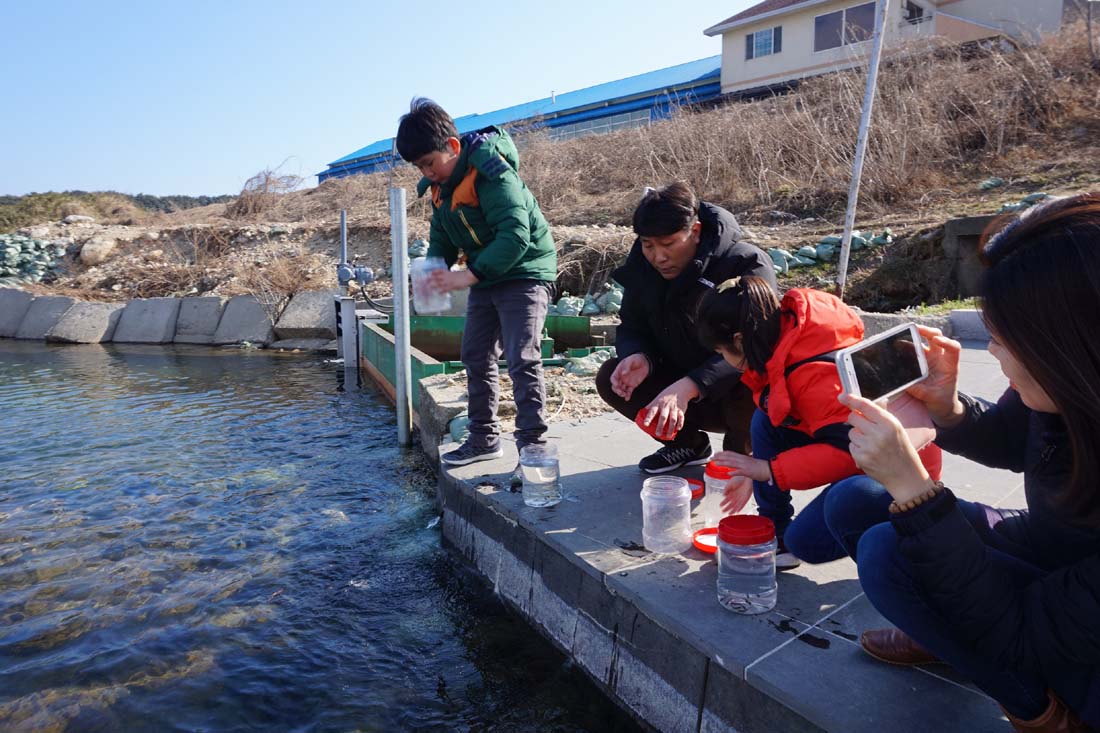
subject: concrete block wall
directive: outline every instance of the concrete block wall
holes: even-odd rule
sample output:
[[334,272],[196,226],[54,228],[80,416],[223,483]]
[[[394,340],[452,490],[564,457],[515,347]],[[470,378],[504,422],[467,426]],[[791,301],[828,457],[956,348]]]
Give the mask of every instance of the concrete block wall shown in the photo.
[[[331,291],[305,292],[294,297],[280,318],[275,322],[261,303],[251,296],[243,295],[227,300],[217,297],[135,299],[127,303],[85,302],[62,296],[37,296],[17,288],[0,288],[0,337],[63,343],[236,344],[247,342],[255,346],[287,349],[334,351],[335,317]],[[280,331],[288,337],[280,341],[277,337],[285,317],[288,324]]]

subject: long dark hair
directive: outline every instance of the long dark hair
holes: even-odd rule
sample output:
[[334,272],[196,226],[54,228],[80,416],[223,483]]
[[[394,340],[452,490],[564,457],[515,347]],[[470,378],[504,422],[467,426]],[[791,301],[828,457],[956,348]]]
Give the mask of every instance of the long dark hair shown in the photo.
[[743,351],[748,369],[763,373],[780,337],[780,301],[771,286],[762,278],[754,276],[742,276],[725,281],[716,288],[707,292],[700,301],[697,311],[697,326],[699,339],[706,349],[715,350],[718,346],[731,347],[735,334],[741,334]]
[[982,236],[982,259],[986,266],[979,285],[982,314],[991,331],[1045,391],[1057,407],[1066,426],[1072,448],[1073,470],[1069,485],[1054,499],[1088,524],[1100,526],[1100,193],[1086,193],[1044,204],[1017,217],[999,218]]

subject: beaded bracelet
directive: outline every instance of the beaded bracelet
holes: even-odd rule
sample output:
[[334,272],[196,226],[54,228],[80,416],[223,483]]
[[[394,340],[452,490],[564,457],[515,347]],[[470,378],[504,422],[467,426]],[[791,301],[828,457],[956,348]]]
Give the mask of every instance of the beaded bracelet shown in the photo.
[[933,498],[945,489],[944,484],[939,481],[933,481],[931,487],[924,493],[906,501],[899,505],[896,501],[891,502],[888,509],[890,514],[897,514],[909,511],[926,502]]

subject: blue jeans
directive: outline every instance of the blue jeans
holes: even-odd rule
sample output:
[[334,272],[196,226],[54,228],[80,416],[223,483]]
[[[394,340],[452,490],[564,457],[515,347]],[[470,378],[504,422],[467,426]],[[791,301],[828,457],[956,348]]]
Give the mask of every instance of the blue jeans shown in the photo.
[[[852,538],[843,528],[838,532],[826,521],[831,511],[836,514],[845,513],[845,525],[860,526],[860,534],[865,528],[888,519],[888,507],[891,499],[878,483],[865,476],[857,476],[844,481],[855,482],[852,490],[864,487],[861,500],[848,502],[842,513],[832,509],[834,484],[824,489],[795,517],[790,491],[783,490],[767,482],[754,482],[754,496],[760,514],[775,522],[777,537],[782,538],[787,550],[803,561],[814,564],[827,562],[854,555],[858,535]],[[751,424],[751,437],[754,457],[771,460],[784,451],[814,443],[813,437],[795,430],[774,427],[765,413],[757,409]]]
[[[900,553],[898,536],[890,523],[865,524],[863,507],[873,483],[884,496],[885,489],[869,478],[861,475],[832,485],[824,519],[833,533],[845,537],[847,545],[853,549],[863,590],[876,609],[892,623],[969,679],[1019,719],[1030,720],[1042,715],[1048,704],[1046,688],[1054,688],[1070,707],[1078,709],[1086,698],[1089,675],[1079,669],[1065,669],[1064,679],[1041,679],[1035,674],[1007,669],[977,654],[968,642],[954,634],[949,620],[927,599],[907,559]],[[958,504],[964,515],[990,549],[990,560],[1011,574],[1016,587],[1026,586],[1046,574],[1027,559],[1033,555],[1027,544],[1020,511],[1002,510],[959,500]]]

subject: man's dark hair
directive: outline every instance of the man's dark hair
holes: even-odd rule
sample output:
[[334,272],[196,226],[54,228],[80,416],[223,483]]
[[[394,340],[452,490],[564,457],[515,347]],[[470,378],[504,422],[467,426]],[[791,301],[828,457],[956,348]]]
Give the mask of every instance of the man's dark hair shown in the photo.
[[635,210],[633,217],[633,230],[639,237],[661,237],[670,235],[688,228],[696,220],[698,209],[698,202],[692,189],[686,182],[677,181],[655,189],[647,189]]
[[445,150],[447,138],[459,137],[453,120],[443,108],[428,98],[417,97],[412,100],[409,112],[400,118],[396,139],[396,146],[399,154],[406,161],[411,163],[429,153]]
[[1057,406],[1070,438],[1074,468],[1066,486],[1048,499],[1074,513],[1079,523],[1100,527],[1100,404],[1100,321],[1095,317],[1100,308],[1100,193],[1083,193],[1034,208],[1023,215],[998,218],[983,232],[981,255],[985,267],[979,285],[982,316],[992,335],[1014,356]]

